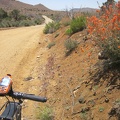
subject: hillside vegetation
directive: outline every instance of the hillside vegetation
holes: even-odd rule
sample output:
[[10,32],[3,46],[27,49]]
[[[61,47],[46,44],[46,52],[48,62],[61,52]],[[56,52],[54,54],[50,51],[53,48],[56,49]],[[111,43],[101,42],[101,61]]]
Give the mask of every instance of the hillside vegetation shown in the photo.
[[40,16],[37,18],[32,18],[21,14],[19,10],[15,9],[10,12],[8,12],[4,10],[1,8],[0,11],[0,26],[1,28],[12,27],[28,26],[34,25],[38,25],[42,23],[43,23],[44,19],[43,20],[42,16],[38,15]]
[[35,5],[35,6],[24,3],[16,0],[0,0],[0,8],[4,9],[4,10],[9,12],[10,11],[11,11],[15,9],[19,10],[21,13],[27,16],[34,16],[32,17],[39,15],[39,13],[44,13],[48,11],[50,11],[50,9],[49,9],[43,5],[41,4]]

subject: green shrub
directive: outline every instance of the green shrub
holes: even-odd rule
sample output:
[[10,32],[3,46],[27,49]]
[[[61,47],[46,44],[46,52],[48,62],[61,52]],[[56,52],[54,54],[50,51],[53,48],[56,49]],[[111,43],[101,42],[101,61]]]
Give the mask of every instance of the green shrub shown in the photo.
[[65,33],[69,35],[70,35],[75,33],[81,31],[86,28],[86,17],[82,16],[81,16],[79,17],[78,17],[72,20],[70,24],[70,29]]
[[49,49],[55,45],[55,42],[50,42],[52,43],[49,43],[47,47],[49,48]]
[[81,120],[88,120],[88,113],[86,112],[81,112],[80,115]]
[[17,21],[13,21],[5,19],[3,19],[0,23],[0,27],[4,27],[2,28],[9,27],[15,27],[24,26],[28,26],[35,25],[35,22],[30,20],[25,20]]
[[20,11],[19,11],[15,9],[8,14],[7,12],[2,9],[0,9],[0,25],[1,29],[3,26],[3,28],[8,27],[13,27],[26,26],[37,25],[42,23],[43,21],[42,16],[41,18],[39,14],[39,18],[35,17],[35,18],[32,17],[31,19],[31,17],[20,14]]
[[46,25],[43,32],[46,34],[51,33],[53,33],[60,28],[60,23],[58,22],[50,22],[47,24]]
[[17,21],[12,21],[5,19],[3,19],[0,24],[0,27],[6,28],[9,27],[18,27],[19,26],[19,22]]
[[42,24],[42,20],[38,19],[35,19],[34,23],[35,21],[35,24],[40,25],[38,24]]
[[1,7],[0,10],[0,19],[4,19],[4,18],[8,17],[8,15],[6,11],[4,11]]
[[2,20],[0,24],[0,27],[6,28],[4,27],[9,27],[9,24],[7,20]]
[[75,33],[79,31],[82,31],[86,26],[85,20],[86,21],[85,17],[82,16],[77,18],[75,20],[74,18],[70,25],[70,27],[74,34]]
[[19,27],[19,21],[11,21],[11,27]]
[[71,36],[73,32],[70,28],[66,30],[66,34],[70,36],[70,34]]
[[12,10],[9,14],[9,16],[15,20],[16,21],[18,21],[20,16],[20,11],[16,9]]
[[64,45],[66,49],[66,54],[70,53],[71,52],[78,46],[78,42],[74,40],[68,39],[64,42]]
[[99,110],[99,112],[103,112],[104,111],[104,107],[100,107]]
[[28,20],[22,20],[19,24],[19,26],[28,26],[35,25],[34,21]]
[[53,120],[54,116],[53,115],[53,111],[50,107],[46,106],[41,108],[40,107],[39,111],[37,115],[37,119],[44,120]]
[[113,38],[109,38],[106,40],[106,44],[102,44],[103,51],[105,51],[106,52],[108,57],[111,61],[112,62],[119,61],[120,64],[120,48],[118,48],[120,45],[120,34],[119,37]]
[[43,33],[45,34],[49,33],[49,27],[50,29],[49,24],[46,24],[45,29],[44,27]]

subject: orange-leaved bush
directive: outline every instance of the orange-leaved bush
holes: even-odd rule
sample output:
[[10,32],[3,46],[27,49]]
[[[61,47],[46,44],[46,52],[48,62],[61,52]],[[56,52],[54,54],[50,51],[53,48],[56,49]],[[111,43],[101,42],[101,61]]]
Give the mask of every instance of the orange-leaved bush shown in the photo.
[[98,10],[97,9],[98,15],[99,13],[98,17],[94,16],[87,18],[87,25],[88,33],[93,35],[96,38],[94,39],[96,44],[100,49],[100,50],[105,52],[107,55],[110,61],[114,62],[116,61],[120,61],[120,2],[117,2],[119,3],[112,5],[107,6],[109,7],[103,6],[102,8],[104,9]]

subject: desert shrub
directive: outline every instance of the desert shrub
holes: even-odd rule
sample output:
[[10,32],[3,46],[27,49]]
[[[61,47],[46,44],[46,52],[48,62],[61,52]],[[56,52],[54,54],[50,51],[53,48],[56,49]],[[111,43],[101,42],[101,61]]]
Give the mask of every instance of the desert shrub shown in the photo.
[[88,32],[94,36],[94,39],[97,46],[99,47],[100,51],[102,51],[107,54],[106,55],[111,63],[116,63],[114,64],[119,63],[120,65],[120,1],[119,3],[114,6],[115,5],[109,5],[107,9],[106,6],[101,7],[104,8],[104,12],[103,10],[101,11],[96,11],[99,13],[99,17],[93,16],[87,19],[89,20],[87,20],[88,26]]
[[19,20],[20,15],[20,11],[16,9],[15,9],[10,12],[10,16],[12,19],[13,17],[15,21]]
[[11,26],[9,27],[19,27],[19,21],[11,21]]
[[55,45],[55,42],[50,42],[47,47],[48,49],[49,47],[49,49]]
[[9,27],[9,22],[6,20],[2,20],[0,24],[0,28],[1,27],[5,28],[3,27]]
[[58,22],[50,22],[47,24],[46,25],[43,31],[45,34],[52,33],[53,33],[60,28],[60,23]]
[[73,19],[71,23],[70,24],[70,28],[73,32],[74,33],[79,32],[77,31],[81,31],[86,28],[86,18],[84,16],[80,16],[80,17]]
[[108,57],[111,61],[112,62],[113,61],[114,62],[118,60],[120,60],[120,47],[119,49],[120,43],[120,35],[116,38],[108,37],[110,38],[106,39],[106,42],[109,42],[107,44],[103,44],[102,47],[103,47],[103,51],[105,51]]
[[59,11],[59,13],[48,14],[47,16],[52,19],[52,20],[57,22],[61,21],[62,17],[63,19],[63,13],[62,15]]
[[68,36],[70,33],[73,34],[77,32],[81,31],[86,28],[86,17],[82,16],[80,16],[78,17],[73,19],[70,24],[70,29],[65,33],[67,34],[68,32]]
[[37,24],[38,25],[42,23],[42,20],[40,19],[36,19],[34,20],[35,24]]
[[67,29],[65,33],[67,34],[65,35],[70,35],[68,36],[72,35],[73,31],[69,28],[70,29]]
[[44,120],[53,120],[54,117],[53,112],[53,111],[50,107],[46,106],[45,107],[41,107],[39,110],[38,114],[37,115],[37,119]]
[[1,7],[0,9],[0,19],[2,19],[8,17],[8,15],[6,11],[4,11]]
[[49,33],[50,26],[48,25],[51,23],[47,24],[46,25],[44,29],[43,32],[45,34]]
[[11,11],[9,14],[5,11],[2,9],[0,9],[0,27],[4,27],[2,28],[7,27],[13,27],[26,26],[37,25],[42,23],[42,19],[40,18],[33,18],[31,19],[30,17],[20,14],[20,11],[16,10]]
[[20,26],[28,26],[35,25],[34,21],[28,20],[24,20],[20,22],[19,25]]
[[74,40],[68,39],[64,42],[64,45],[66,49],[66,55],[67,55],[73,51],[78,45],[78,42]]
[[19,21],[9,20],[10,19],[6,20],[8,19],[3,19],[0,23],[0,27],[4,27],[2,28],[9,27],[15,27],[24,26],[28,26],[35,25],[35,22],[34,21],[26,20]]
[[17,21],[10,21],[6,19],[3,19],[0,24],[0,27],[4,28],[11,27],[18,27],[19,26],[19,22]]

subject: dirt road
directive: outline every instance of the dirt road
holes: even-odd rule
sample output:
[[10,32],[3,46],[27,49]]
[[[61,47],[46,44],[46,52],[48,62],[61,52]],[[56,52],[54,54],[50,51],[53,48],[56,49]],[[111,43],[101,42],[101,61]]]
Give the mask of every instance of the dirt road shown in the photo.
[[[10,73],[14,75],[14,73],[18,72],[21,67],[24,67],[20,65],[23,63],[24,59],[26,64],[27,60],[28,62],[27,56],[32,57],[31,54],[32,52],[34,57],[34,51],[36,51],[37,47],[39,42],[42,42],[42,39],[40,39],[41,35],[42,35],[45,24],[43,25],[29,27],[15,28],[17,29],[4,30],[0,31],[0,63],[0,75],[1,77],[5,75],[7,74],[5,73]],[[45,16],[43,16],[45,19],[45,23],[47,23],[51,21],[51,19],[50,19]]]
[[[43,38],[43,30],[45,26],[45,24],[42,25],[29,27],[14,28],[16,29],[1,30],[0,33],[0,76],[1,78],[7,74],[8,73],[12,74],[13,80],[13,87],[15,91],[19,91],[24,92],[38,94],[35,88],[35,85],[37,85],[39,81],[34,78],[34,82],[31,82],[25,81],[25,78],[30,77],[32,73],[37,64],[36,62],[39,57],[38,56],[39,54],[43,54],[45,51],[44,45],[45,41]],[[23,112],[25,111],[27,119],[30,119],[28,116],[32,116],[32,112],[34,111],[33,106],[34,103],[32,102],[27,102],[27,106],[29,106],[29,108],[27,107]],[[51,20],[44,16],[43,16],[46,19],[44,20],[48,22]],[[34,89],[33,91],[32,85],[34,83]]]
[[29,50],[29,52],[36,48],[37,43],[38,44],[40,32],[40,27],[36,26],[37,27],[20,28],[15,29],[7,30],[0,31],[0,61],[1,65],[0,63],[1,76],[3,76],[7,73],[9,73],[13,74],[18,70],[20,69],[18,68],[17,68],[20,64],[23,59],[27,56],[28,52]]

